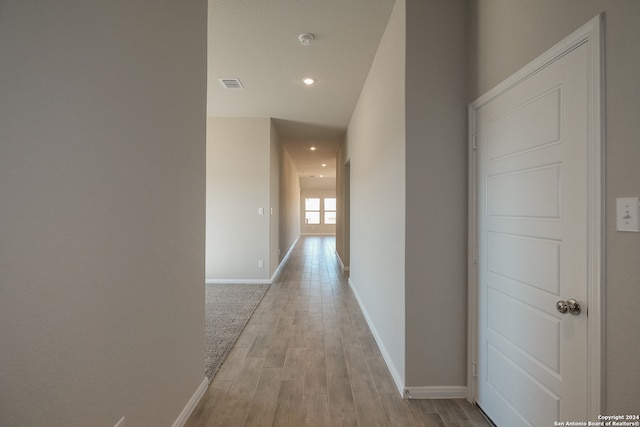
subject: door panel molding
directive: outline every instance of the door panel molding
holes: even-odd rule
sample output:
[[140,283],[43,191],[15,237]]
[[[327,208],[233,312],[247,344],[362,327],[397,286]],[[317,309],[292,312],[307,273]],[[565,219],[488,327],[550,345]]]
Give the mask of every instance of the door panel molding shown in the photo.
[[587,256],[587,292],[589,304],[587,308],[588,348],[587,376],[588,396],[588,416],[595,421],[603,409],[604,361],[604,335],[603,320],[604,296],[602,289],[604,270],[603,258],[604,230],[604,136],[604,31],[603,15],[598,15],[566,38],[469,105],[468,148],[469,163],[468,228],[468,340],[467,399],[475,403],[478,391],[476,365],[478,358],[478,271],[477,267],[478,251],[477,173],[476,144],[476,114],[481,107],[579,47],[586,44],[588,51],[587,77],[588,93],[588,123],[587,160],[588,169]]

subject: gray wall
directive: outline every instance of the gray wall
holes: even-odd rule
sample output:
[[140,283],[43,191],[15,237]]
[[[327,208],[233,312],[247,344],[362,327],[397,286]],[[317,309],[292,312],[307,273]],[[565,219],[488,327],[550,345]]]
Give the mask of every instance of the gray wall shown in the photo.
[[[340,161],[351,160],[351,279],[384,349],[394,348],[386,362],[411,387],[464,386],[466,347],[466,219],[467,205],[466,105],[492,88],[599,13],[605,11],[606,93],[606,223],[604,292],[605,296],[606,413],[634,413],[640,398],[640,388],[634,378],[640,377],[640,342],[637,338],[638,320],[634,310],[640,301],[640,234],[615,232],[615,197],[640,195],[640,145],[637,140],[640,133],[640,84],[640,3],[634,0],[569,0],[561,2],[550,0],[490,0],[443,2],[406,1],[406,68],[402,52],[404,30],[393,15],[349,127],[348,140]],[[371,200],[388,197],[393,208],[371,213]],[[396,121],[406,106],[406,144]],[[390,34],[394,34],[396,56],[386,51]],[[396,79],[393,91],[379,76],[386,74]],[[367,230],[379,230],[382,223],[386,227],[380,235],[367,235]],[[406,185],[406,201],[389,192],[403,192],[402,185]],[[406,230],[400,233],[393,227],[406,220]],[[338,243],[344,241],[343,230],[338,225]],[[406,165],[395,159],[399,153],[404,157],[406,149]],[[401,90],[401,74],[405,75],[406,90]],[[382,168],[378,177],[368,173],[376,168]],[[397,175],[406,169],[406,184]],[[398,253],[404,261],[402,267],[395,263]],[[406,344],[397,336],[406,334]],[[405,2],[398,0],[396,9]]]
[[[272,226],[270,213],[272,180],[271,173],[272,163],[271,148],[271,120],[267,118],[211,118],[207,118],[207,190],[206,247],[206,280],[211,281],[268,281],[271,277],[270,264],[271,246],[270,239]],[[264,267],[258,267],[258,260],[264,261]],[[263,214],[259,215],[259,208],[263,208]]]
[[[467,3],[461,0],[429,4],[419,0],[398,0],[349,127],[346,150],[340,153],[341,164],[350,159],[351,183],[350,275],[353,285],[376,333],[390,368],[399,386],[439,388],[466,385],[466,118],[466,45]],[[342,242],[344,231],[339,227],[338,241]]]
[[280,144],[278,132],[272,122],[270,124],[270,152],[269,177],[270,181],[269,196],[269,212],[266,212],[269,216],[270,229],[269,236],[269,267],[270,275],[273,275],[280,263],[279,253],[280,237],[280,218],[281,214],[280,209],[280,177],[281,173],[280,158]]
[[467,243],[467,149],[466,54],[467,2],[463,0],[427,2],[423,0],[407,0],[406,75],[406,247],[405,276],[406,284],[407,386],[466,386],[466,296],[467,282],[466,265]]
[[294,165],[287,151],[280,145],[279,151],[280,155],[280,194],[279,201],[280,205],[279,226],[279,260],[281,261],[298,238],[300,234],[300,189],[299,178]]
[[470,82],[469,101],[477,98],[601,12],[605,13],[606,164],[605,168],[606,190],[605,210],[606,214],[605,266],[606,272],[603,284],[605,299],[605,355],[606,413],[611,414],[637,413],[640,400],[640,387],[637,380],[640,376],[640,341],[637,336],[640,325],[637,308],[640,303],[640,233],[622,233],[615,231],[615,197],[640,196],[640,119],[640,83],[640,2],[633,0],[535,0],[479,0],[471,3],[470,28]]
[[11,426],[112,426],[124,415],[128,426],[171,426],[204,379],[203,356],[204,203],[205,185],[206,1],[133,0],[125,2],[74,0],[48,2],[21,0],[0,3],[0,305],[0,425]]
[[337,213],[336,236],[336,251],[341,263],[344,268],[349,268],[350,262],[350,191],[350,169],[346,155],[346,144],[342,144],[337,154],[336,165],[336,183]]
[[[270,282],[282,259],[300,234],[300,188],[298,176],[291,160],[281,142],[281,138],[271,118],[230,118],[208,117],[207,122],[207,195],[206,255],[206,280],[210,282]],[[258,267],[258,260],[264,260],[264,267]],[[263,209],[263,215],[258,214],[259,207]]]
[[351,230],[350,282],[356,293],[397,384],[403,385],[405,376],[405,287],[404,274],[405,252],[405,131],[404,78],[405,6],[403,0],[397,0],[385,32],[348,128],[346,153],[345,157],[351,160]]

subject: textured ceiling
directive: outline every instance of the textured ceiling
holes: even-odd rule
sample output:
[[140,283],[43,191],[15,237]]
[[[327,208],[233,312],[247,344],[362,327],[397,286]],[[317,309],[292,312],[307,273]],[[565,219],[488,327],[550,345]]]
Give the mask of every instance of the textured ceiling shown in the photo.
[[[301,177],[325,175],[335,177],[335,158],[386,25],[394,0],[209,0],[208,69],[208,117],[268,117],[276,119],[275,124]],[[218,82],[222,78],[239,78],[245,89],[226,89]],[[297,39],[300,33],[312,33],[316,39],[308,46],[301,45]],[[317,82],[309,88],[300,81],[307,76],[313,77]],[[308,149],[311,144],[319,148],[314,153]]]

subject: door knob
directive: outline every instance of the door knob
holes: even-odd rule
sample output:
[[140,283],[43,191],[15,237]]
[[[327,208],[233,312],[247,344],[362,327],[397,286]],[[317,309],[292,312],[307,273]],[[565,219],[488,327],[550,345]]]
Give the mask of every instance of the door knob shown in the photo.
[[557,310],[561,313],[566,313],[567,311],[573,315],[579,315],[581,312],[581,307],[579,303],[574,299],[569,299],[565,301],[560,300],[556,304]]

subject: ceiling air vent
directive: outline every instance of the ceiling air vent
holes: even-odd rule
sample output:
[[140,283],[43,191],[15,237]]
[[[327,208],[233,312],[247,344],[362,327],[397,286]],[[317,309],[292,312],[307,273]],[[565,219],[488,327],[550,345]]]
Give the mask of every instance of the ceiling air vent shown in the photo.
[[228,89],[243,89],[243,86],[238,78],[225,78],[223,79],[219,79],[219,80],[224,87]]

